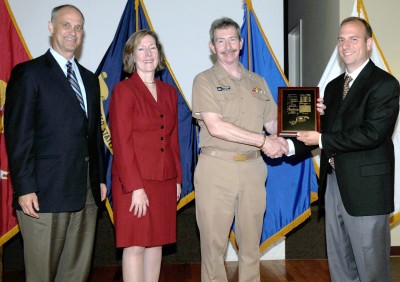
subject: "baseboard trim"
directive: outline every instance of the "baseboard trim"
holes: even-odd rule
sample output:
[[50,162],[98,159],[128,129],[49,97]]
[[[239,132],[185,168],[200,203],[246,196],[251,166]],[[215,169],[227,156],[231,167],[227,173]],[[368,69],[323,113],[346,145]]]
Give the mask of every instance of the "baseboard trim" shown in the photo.
[[391,256],[400,256],[400,246],[392,246],[391,249]]

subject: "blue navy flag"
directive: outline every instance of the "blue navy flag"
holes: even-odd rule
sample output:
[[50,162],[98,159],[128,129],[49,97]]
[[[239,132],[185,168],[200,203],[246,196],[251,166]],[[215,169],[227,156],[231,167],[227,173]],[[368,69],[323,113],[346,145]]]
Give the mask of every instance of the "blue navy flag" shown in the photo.
[[[105,146],[107,169],[107,186],[108,188],[106,205],[111,218],[113,221],[111,186],[111,167],[113,151],[110,131],[108,127],[108,120],[109,104],[114,86],[126,76],[123,70],[123,49],[128,38],[136,31],[142,29],[153,29],[142,0],[128,0],[114,38],[111,44],[103,58],[96,72],[100,81],[102,102],[102,129]],[[194,198],[193,183],[193,175],[194,169],[197,159],[197,144],[195,134],[195,124],[192,122],[191,111],[171,70],[170,66],[167,61],[167,67],[157,75],[157,78],[174,86],[178,93],[178,121],[180,150],[182,170],[182,188],[181,199],[178,206],[179,209]]]
[[[263,253],[269,246],[285,235],[301,223],[311,215],[310,206],[310,196],[311,190],[318,187],[316,174],[311,157],[301,162],[284,157],[280,159],[270,159],[264,155],[264,159],[268,168],[268,177],[266,185],[267,196],[266,201],[266,212],[264,216],[264,220],[263,231],[260,244],[260,248]],[[262,76],[266,81],[276,102],[277,102],[278,90],[278,86],[288,86],[288,82],[275,57],[266,37],[263,32],[249,0],[244,6],[244,20],[241,30],[241,35],[243,39],[243,46],[240,61],[246,68]]]

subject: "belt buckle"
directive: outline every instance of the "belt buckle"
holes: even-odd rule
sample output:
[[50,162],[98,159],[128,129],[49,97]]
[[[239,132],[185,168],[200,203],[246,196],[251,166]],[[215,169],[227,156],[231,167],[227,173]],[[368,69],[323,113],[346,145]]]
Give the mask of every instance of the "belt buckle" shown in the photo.
[[246,154],[236,154],[235,156],[234,154],[233,160],[236,161],[246,161],[248,158]]

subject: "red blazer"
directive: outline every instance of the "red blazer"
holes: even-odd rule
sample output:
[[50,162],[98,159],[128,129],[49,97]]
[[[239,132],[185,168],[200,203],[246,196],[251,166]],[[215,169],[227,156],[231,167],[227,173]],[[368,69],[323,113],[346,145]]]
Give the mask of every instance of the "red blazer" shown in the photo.
[[156,79],[157,93],[157,102],[135,71],[129,78],[122,81],[115,86],[111,100],[109,112],[110,127],[112,139],[113,155],[112,176],[118,178],[124,192],[127,193],[143,187],[142,179],[161,181],[177,178],[177,183],[181,183],[181,177],[180,152],[178,140],[178,128],[177,95],[176,91],[172,86]]

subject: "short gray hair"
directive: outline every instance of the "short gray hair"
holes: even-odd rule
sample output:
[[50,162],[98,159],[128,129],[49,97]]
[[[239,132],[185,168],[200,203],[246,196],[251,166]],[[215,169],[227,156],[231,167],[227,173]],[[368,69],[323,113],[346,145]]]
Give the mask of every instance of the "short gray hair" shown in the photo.
[[213,22],[209,31],[210,39],[211,42],[214,42],[215,38],[215,30],[220,29],[225,29],[231,27],[235,28],[237,32],[238,39],[241,40],[241,31],[239,26],[235,21],[230,18],[226,17],[225,17],[218,19],[213,21]]
[[69,4],[64,4],[66,5],[61,5],[56,7],[52,9],[51,16],[51,21],[55,26],[55,19],[58,15],[59,11],[64,8],[70,8],[74,9],[78,12],[79,12],[83,20],[83,23],[85,20],[83,14],[76,6]]

